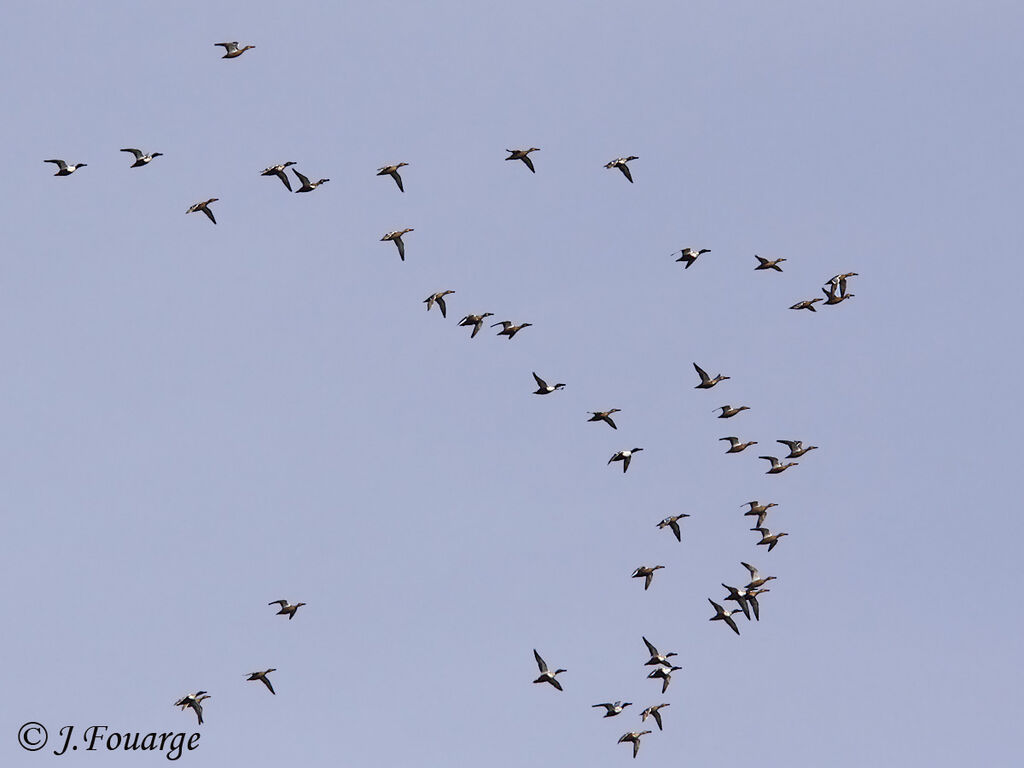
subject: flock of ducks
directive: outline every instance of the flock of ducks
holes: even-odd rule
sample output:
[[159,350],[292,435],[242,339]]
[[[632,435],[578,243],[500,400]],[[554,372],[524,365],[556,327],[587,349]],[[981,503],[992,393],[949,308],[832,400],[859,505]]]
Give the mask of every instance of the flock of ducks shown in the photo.
[[[715,613],[708,621],[721,621],[738,636],[741,632],[737,618],[742,615],[747,621],[760,621],[760,597],[771,590],[765,585],[776,576],[762,576],[755,566],[741,561],[749,577],[743,586],[721,583],[727,594],[719,602],[707,598]],[[756,517],[756,525],[750,530],[761,535],[755,546],[765,546],[770,553],[788,533],[781,531],[773,532],[765,525],[768,512],[777,502],[746,501],[744,516]],[[662,681],[661,694],[667,693],[673,674],[683,668],[672,663],[675,652],[662,653],[646,637],[642,637],[650,657],[644,666],[654,666],[646,677]],[[775,456],[759,456],[771,464],[766,474],[779,474],[800,463],[788,459],[797,459],[818,448],[800,440],[778,439],[777,443],[789,449],[784,462]],[[534,654],[540,673],[533,683],[547,683],[560,692],[564,687],[556,677],[568,670],[560,668],[552,671],[535,648]],[[835,304],[849,296],[845,282],[856,273],[844,273],[829,280],[824,290]],[[695,389],[710,390],[731,378],[721,373],[712,376],[697,363],[692,363],[698,378]],[[662,564],[642,564],[632,572],[631,578],[642,579],[645,592],[651,588],[656,572],[667,567]],[[682,541],[681,521],[691,515],[681,512],[665,518],[655,525],[660,530],[668,529],[678,542]],[[729,444],[725,454],[738,454],[759,443],[755,440],[742,441],[738,436],[730,435],[719,439]],[[632,702],[618,700],[591,705],[604,711],[603,718],[619,716]],[[641,738],[653,730],[630,730],[619,738],[618,743],[631,743],[633,758],[638,756]],[[621,462],[624,474],[628,469],[632,458],[645,449],[635,447],[615,452],[607,463]],[[589,412],[588,422],[604,422],[613,429],[619,430],[611,415],[622,412],[617,408]],[[720,419],[731,419],[745,411],[751,410],[750,406],[725,404],[714,409]],[[640,714],[642,722],[653,716],[659,731],[664,729],[660,709],[670,705],[666,702],[647,707]],[[565,383],[549,384],[534,371],[533,375],[538,387],[534,394],[549,395],[565,387]],[[683,248],[682,259],[690,267],[707,249]],[[766,260],[759,257],[759,269],[781,270],[778,265],[785,259]],[[486,315],[469,315],[459,324],[474,324],[476,332]],[[815,299],[808,302],[808,308],[812,309]],[[437,293],[427,301],[439,299]],[[735,607],[724,607],[731,602]]]
[[[760,607],[758,597],[770,591],[765,585],[776,577],[761,576],[757,568],[743,561],[750,578],[744,586],[722,585],[728,593],[721,602],[732,602],[736,606],[730,610],[708,597],[715,614],[709,621],[723,621],[737,636],[741,633],[735,617],[741,615],[759,622]],[[822,288],[824,296],[798,301],[790,309],[816,311],[815,303],[831,306],[853,297],[848,291],[848,282],[857,273],[847,272],[832,277]],[[654,667],[646,677],[661,681],[663,695],[667,692],[674,672],[683,669],[669,661],[677,652],[662,653],[645,637],[641,637],[650,657],[643,665]],[[750,529],[762,537],[756,544],[772,551],[786,532],[773,533],[765,525],[768,510],[778,505],[752,500],[743,515],[756,517],[756,526]],[[289,161],[265,168],[259,175],[277,177],[289,192],[308,193],[329,182],[325,177],[314,182],[293,167],[292,172],[300,185],[294,190],[286,171],[297,163]],[[783,460],[769,455],[758,457],[771,463],[766,474],[779,474],[797,465],[796,459],[819,447],[781,438],[778,442],[790,450]],[[561,668],[552,670],[535,648],[534,657],[539,670],[535,683],[546,683],[559,691],[564,691],[558,676],[568,671]],[[212,697],[206,690],[200,690],[178,699],[174,706],[193,710],[200,725],[204,722],[202,703]],[[731,378],[720,373],[712,377],[695,362],[694,368],[699,378],[696,389],[709,390]],[[519,160],[534,174],[536,170],[531,154],[541,150],[537,146],[524,149],[508,149],[506,160]],[[532,323],[503,320],[489,326],[502,329],[496,333],[510,340]],[[443,318],[447,318],[446,297],[454,294],[453,289],[433,293],[423,300],[429,313],[436,304]],[[655,525],[660,530],[669,529],[678,542],[682,541],[680,521],[691,515],[680,513],[665,518]],[[470,339],[477,336],[491,312],[463,316],[457,326],[472,328]],[[391,176],[401,193],[405,192],[400,169],[408,166],[407,161],[377,168],[377,176]],[[665,565],[640,565],[632,572],[632,578],[643,579],[645,592],[651,587],[656,570],[665,569]],[[387,232],[379,240],[394,242],[401,260],[405,260],[404,235],[413,232],[413,227]],[[145,153],[136,147],[119,150],[133,155],[132,169],[145,166],[163,154],[158,152]],[[652,717],[660,732],[663,728],[661,709],[671,705],[666,702],[645,707],[640,713],[642,724]],[[632,743],[632,756],[637,757],[642,737],[654,732],[650,730],[631,730],[620,736],[618,743]],[[677,260],[688,269],[711,249],[684,247]],[[633,457],[645,449],[634,447],[615,452],[607,463],[621,462],[623,474],[628,470]],[[611,415],[622,412],[618,407],[590,412],[588,422],[603,422],[615,430],[619,429]],[[740,453],[759,442],[731,435],[719,439],[729,443],[726,454]],[[630,183],[634,182],[628,163],[640,158],[631,155],[610,160],[604,167],[619,170]],[[591,705],[604,711],[603,718],[618,717],[632,702],[616,701]],[[267,605],[280,607],[275,615],[285,615],[291,621],[304,602],[290,603],[282,598]],[[69,164],[59,158],[44,161],[57,165],[56,176],[66,177],[85,167],[86,163]],[[532,394],[549,395],[565,388],[565,383],[550,384],[533,371],[537,388]],[[191,204],[186,213],[204,213],[214,225],[217,219],[210,207],[218,197]],[[256,46],[240,46],[237,41],[214,44],[225,49],[224,59],[234,59]],[[248,673],[246,681],[261,682],[271,694],[277,695],[268,676],[277,668]],[[722,420],[733,418],[751,407],[726,404],[714,409]],[[768,259],[755,255],[758,270],[782,271],[783,258]]]
[[[192,709],[197,718],[198,726],[204,723],[202,702],[212,697],[206,691],[202,690],[181,697],[173,704],[182,710]],[[279,611],[274,615],[286,615],[290,621],[294,618],[299,607],[306,605],[303,601],[291,604],[286,600],[282,599],[268,603],[269,606],[279,605]],[[269,668],[265,670],[252,672],[245,677],[246,681],[262,682],[272,695],[277,695],[268,676],[271,672],[276,672],[277,668]]]

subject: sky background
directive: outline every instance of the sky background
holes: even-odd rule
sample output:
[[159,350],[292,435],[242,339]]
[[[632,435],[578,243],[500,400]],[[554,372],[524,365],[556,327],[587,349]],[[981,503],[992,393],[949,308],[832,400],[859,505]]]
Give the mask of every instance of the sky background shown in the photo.
[[[117,731],[196,731],[195,717],[171,703],[198,688],[212,693],[191,766],[627,765],[640,709],[666,700],[665,731],[644,737],[638,760],[651,765],[1014,766],[1022,707],[1018,591],[1021,332],[1022,26],[1018,2],[734,3],[60,2],[22,4],[0,31],[5,96],[0,364],[0,575],[9,589],[0,724],[0,763],[17,767],[89,760],[18,748],[18,725],[106,724]],[[745,584],[744,560],[775,576],[755,624],[740,618],[740,638],[710,617],[726,583]],[[855,299],[811,314],[787,309],[845,270]],[[767,526],[790,533],[769,555],[740,509],[750,499],[777,502]],[[646,675],[643,634],[682,665],[665,697]],[[312,194],[292,195],[261,169],[291,159],[309,177],[332,179]],[[758,454],[783,452],[780,437],[820,445],[784,475],[766,476]],[[535,324],[510,341],[455,326],[465,313]],[[535,684],[534,648],[563,673],[564,692]],[[709,392],[696,390],[692,362],[733,377]],[[687,245],[712,249],[687,271],[668,254]],[[537,174],[504,159],[506,148],[533,147]],[[664,564],[648,593],[629,574],[640,564]],[[374,169],[404,160],[405,195]],[[47,157],[89,164],[69,178],[54,178]],[[241,59],[223,60],[215,41],[256,43]],[[309,603],[289,622],[266,603],[280,598]],[[753,271],[755,255],[786,258],[783,274]],[[380,236],[408,226],[406,262]],[[586,422],[587,412],[615,407],[618,430]],[[620,717],[603,721],[594,702],[634,701]],[[724,435],[760,441],[744,454],[724,456]],[[633,185],[603,163],[633,153]],[[138,170],[121,146],[165,153]],[[448,320],[420,302],[450,288]],[[211,196],[219,224],[183,212]],[[276,697],[244,676],[272,666]],[[657,521],[686,511],[680,544]],[[537,398],[531,370],[566,389]],[[752,408],[727,422],[711,412],[725,402]],[[643,446],[626,475],[608,457]],[[157,765],[160,755],[119,759]]]

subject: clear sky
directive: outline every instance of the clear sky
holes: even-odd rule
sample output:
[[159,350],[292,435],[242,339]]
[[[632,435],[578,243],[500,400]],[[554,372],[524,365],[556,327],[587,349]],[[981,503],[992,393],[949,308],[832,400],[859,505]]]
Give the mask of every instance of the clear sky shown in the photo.
[[[4,241],[0,287],[0,570],[8,597],[0,707],[0,763],[21,767],[84,759],[21,751],[15,737],[22,722],[126,731],[196,731],[195,718],[171,705],[187,692],[209,690],[200,747],[180,761],[193,766],[630,765],[630,746],[615,744],[646,706],[666,701],[665,729],[644,738],[637,765],[1011,766],[1019,756],[1022,621],[1017,606],[1020,468],[1023,9],[1013,2],[454,2],[233,2],[22,3],[0,31],[4,84]],[[740,638],[710,617],[727,584],[745,583],[744,560],[775,576],[755,624],[740,618]],[[854,299],[812,314],[787,309],[847,270]],[[776,502],[767,526],[790,533],[769,555],[740,507],[750,499]],[[682,666],[665,696],[647,674],[644,634]],[[821,446],[782,476],[763,474],[780,437]],[[285,160],[325,186],[299,196],[258,172]],[[510,341],[456,326],[462,315],[534,323]],[[563,673],[564,692],[535,684],[534,648]],[[732,377],[711,391],[696,390],[692,362]],[[712,249],[687,271],[669,254],[687,245]],[[663,564],[648,592],[629,574],[640,564]],[[266,603],[281,598],[309,603],[289,622]],[[404,160],[405,194],[374,170]],[[212,44],[232,39],[257,47],[230,61]],[[68,178],[55,178],[48,157],[89,164]],[[618,430],[586,422],[587,412],[615,407]],[[685,511],[682,544],[654,524]],[[592,703],[634,701],[622,715],[604,721]],[[786,258],[783,273],[753,271],[755,255]],[[405,263],[380,236],[407,227]],[[760,442],[742,455],[724,455],[724,435]],[[136,170],[122,146],[165,153]],[[535,146],[536,175],[503,150]],[[421,301],[450,288],[447,321]],[[244,677],[272,666],[276,697]],[[212,196],[218,225],[185,209]],[[530,371],[567,387],[539,398]],[[605,162],[632,154],[633,185]],[[711,412],[725,402],[752,408],[727,422]],[[608,457],[643,446],[626,475]]]

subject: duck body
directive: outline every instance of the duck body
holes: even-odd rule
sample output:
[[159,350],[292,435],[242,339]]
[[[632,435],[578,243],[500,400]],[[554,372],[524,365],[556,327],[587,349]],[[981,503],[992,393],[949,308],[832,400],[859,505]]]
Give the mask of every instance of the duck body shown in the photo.
[[435,303],[437,303],[443,317],[446,318],[446,305],[444,299],[445,296],[455,293],[452,289],[435,293],[428,297],[422,302],[427,304],[427,311],[430,311]]
[[140,150],[136,148],[125,148],[120,150],[122,152],[127,152],[133,154],[135,160],[130,167],[134,168],[144,166],[151,162],[155,158],[164,155],[159,152],[154,152],[149,154],[145,154]]
[[295,190],[296,193],[307,193],[313,191],[321,185],[330,181],[330,179],[322,178],[315,182],[311,182],[308,177],[307,177],[293,168],[292,171],[299,181],[301,185],[299,189]]
[[738,438],[734,436],[726,437],[718,439],[721,441],[729,441],[730,446],[725,453],[738,453],[755,444],[757,444],[758,441],[740,442]]
[[652,582],[654,573],[657,570],[665,567],[661,565],[657,565],[653,567],[643,566],[636,568],[632,574],[632,578],[645,578],[644,591],[648,590]]
[[236,41],[228,42],[214,43],[215,47],[223,47],[225,50],[225,54],[221,57],[224,59],[231,59],[240,56],[247,50],[255,48],[255,45],[246,45],[243,47],[239,47],[239,43]]
[[211,697],[204,691],[199,691],[193,694],[189,694],[175,702],[175,706],[179,706],[182,711],[186,708],[191,708],[195,713],[197,717],[198,725],[202,725],[204,721],[203,716],[202,701]]
[[782,463],[777,457],[771,456],[759,456],[760,459],[768,460],[771,464],[769,470],[767,470],[766,474],[778,474],[793,466],[797,466],[799,462],[792,462]]
[[216,220],[212,211],[209,207],[213,202],[217,202],[218,198],[212,198],[205,201],[196,203],[189,207],[185,214],[198,212],[202,212],[209,218],[212,223],[216,225]]
[[755,254],[755,257],[759,263],[754,269],[756,270],[754,271],[771,269],[779,272],[783,271],[779,264],[787,260],[784,258],[780,258],[772,260],[766,259]]
[[606,712],[603,717],[607,718],[619,715],[624,709],[624,708],[632,705],[632,703],[628,702],[617,701],[613,703],[604,703],[592,705],[592,708],[605,708]]
[[404,234],[415,230],[412,228],[406,228],[406,229],[389,232],[380,238],[380,241],[391,241],[395,243],[402,261],[405,261],[405,249],[404,242],[402,238]]
[[649,661],[645,662],[645,666],[660,666],[673,667],[672,662],[668,661],[668,658],[679,655],[675,652],[661,653],[653,644],[644,637],[642,639],[650,655]]
[[788,536],[788,533],[782,532],[772,535],[769,529],[761,527],[755,527],[750,530],[760,532],[762,537],[761,541],[758,542],[757,545],[767,545],[769,553],[778,543],[782,536]]
[[270,673],[276,671],[276,668],[271,668],[264,671],[251,672],[246,679],[248,681],[262,681],[264,684],[272,694],[276,695],[273,687],[267,676]]
[[628,732],[620,737],[617,743],[621,743],[628,742],[632,743],[633,749],[633,758],[635,759],[638,753],[641,736],[651,733],[648,729],[647,731],[635,732]]
[[486,312],[478,315],[474,314],[470,314],[461,319],[458,324],[460,326],[472,326],[474,329],[471,334],[471,338],[474,338],[481,329],[484,319],[489,316],[490,316],[494,313]]
[[818,446],[803,446],[802,441],[796,440],[777,440],[776,442],[787,446],[790,450],[789,454],[784,458],[798,458],[810,451],[818,448]]
[[386,166],[379,168],[376,175],[381,176],[389,175],[393,178],[401,192],[405,193],[402,179],[399,173],[400,168],[409,165],[405,161],[397,164]]
[[688,269],[697,259],[701,255],[705,253],[711,252],[710,249],[696,249],[688,247],[682,249],[681,252],[680,258],[676,259],[676,262],[685,262],[685,266],[684,269]]
[[717,418],[731,418],[744,410],[749,410],[750,408],[746,406],[733,407],[727,404],[714,410],[720,410],[723,412]]
[[292,190],[291,184],[286,172],[287,167],[297,164],[293,161],[290,161],[277,165],[270,166],[261,171],[260,176],[275,176],[279,178],[290,193]]
[[650,679],[662,679],[662,693],[664,694],[667,690],[671,681],[671,676],[673,672],[681,670],[681,666],[670,666],[658,665],[646,676]]
[[502,326],[502,330],[498,332],[498,336],[505,335],[510,341],[520,330],[533,325],[530,323],[524,323],[517,325],[514,324],[510,321],[503,321],[494,324],[490,327]]
[[699,366],[693,362],[693,366],[700,378],[700,383],[694,387],[696,388],[703,389],[710,389],[722,381],[729,379],[731,377],[720,374],[713,378],[712,378]]
[[505,150],[511,154],[504,160],[522,160],[531,172],[535,173],[535,168],[529,154],[536,151],[540,151],[539,148],[532,147],[528,149],[513,150],[507,149]]
[[534,372],[532,374],[539,388],[533,393],[539,395],[545,395],[550,394],[565,387],[565,383],[557,383],[554,385],[550,385]]
[[659,710],[670,705],[668,702],[648,707],[642,711],[640,715],[642,722],[645,722],[648,716],[653,717],[658,726],[659,731],[663,730],[661,715]]
[[716,615],[708,620],[713,621],[719,620],[724,621],[738,636],[740,633],[735,621],[731,615],[740,611],[731,611],[726,609],[709,598],[709,601],[716,611]]
[[64,161],[59,159],[50,159],[43,162],[56,164],[58,169],[54,176],[69,176],[80,168],[88,166],[86,163],[68,164]]
[[778,578],[774,576],[761,577],[758,570],[753,566],[745,562],[741,562],[742,566],[747,569],[750,575],[750,582],[746,585],[745,589],[749,591],[760,588],[769,581]]
[[563,689],[556,676],[568,670],[563,669],[558,669],[553,672],[549,670],[548,666],[544,660],[534,648],[534,655],[540,672],[540,676],[532,682],[535,683],[548,683],[561,692]]
[[611,161],[604,166],[607,169],[618,168],[631,184],[633,182],[630,170],[627,164],[628,162],[639,159],[637,156],[630,156],[628,157],[621,157]]
[[306,605],[303,601],[295,604],[290,604],[285,600],[277,600],[267,604],[270,605],[280,605],[280,610],[274,615],[288,615],[289,620],[293,619],[299,607]]
[[614,408],[607,411],[587,412],[591,414],[591,418],[586,421],[591,422],[603,421],[613,428],[617,430],[617,427],[610,414],[620,412],[620,409]]
[[656,527],[660,529],[670,528],[677,540],[681,542],[681,530],[679,524],[679,519],[691,516],[686,513],[680,513],[680,514],[667,517],[658,523]]
[[816,313],[814,303],[822,301],[822,298],[818,297],[812,299],[799,301],[789,308],[795,310],[806,309]]
[[618,451],[609,459],[608,464],[619,461],[623,461],[623,473],[627,472],[633,454],[645,450],[642,448],[634,448],[629,450]]

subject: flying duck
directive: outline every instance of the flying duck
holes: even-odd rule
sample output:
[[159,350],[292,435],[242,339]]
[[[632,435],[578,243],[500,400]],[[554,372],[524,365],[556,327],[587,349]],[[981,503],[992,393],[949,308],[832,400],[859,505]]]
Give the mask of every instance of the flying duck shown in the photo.
[[620,169],[629,182],[633,183],[630,171],[627,165],[627,163],[633,160],[640,159],[636,156],[631,156],[627,157],[621,157],[611,161],[604,166],[607,169],[611,169],[616,168]]
[[562,692],[563,688],[556,678],[558,674],[568,671],[564,669],[558,669],[553,672],[550,671],[546,663],[534,648],[534,655],[541,674],[537,679],[532,682],[537,683],[541,683],[548,682],[558,690]]
[[650,654],[650,659],[643,665],[648,666],[659,666],[659,665],[671,667],[673,663],[667,660],[671,657],[679,655],[675,652],[663,653],[659,652],[657,648],[644,637],[641,637]]
[[296,612],[299,607],[306,605],[303,601],[295,604],[290,604],[285,600],[278,600],[268,603],[268,605],[280,605],[280,610],[274,615],[288,615],[289,620],[293,619]]
[[634,578],[645,578],[645,592],[652,583],[654,572],[665,567],[661,565],[657,565],[652,567],[645,566],[641,566],[635,569],[631,576]]
[[254,672],[249,674],[246,681],[259,681],[263,682],[272,694],[276,695],[272,685],[267,676],[270,673],[276,671],[274,667],[261,672]]
[[804,447],[802,441],[786,440],[777,440],[776,442],[783,444],[790,448],[790,453],[785,458],[798,458],[808,452],[818,448],[818,446],[812,446]]
[[293,168],[292,171],[300,182],[301,184],[300,188],[294,191],[297,193],[302,193],[311,192],[321,185],[330,181],[330,179],[322,178],[315,182],[311,182],[307,177]]
[[621,409],[614,408],[607,411],[599,412],[587,412],[593,415],[586,421],[590,422],[603,421],[611,426],[612,428],[617,430],[617,427],[611,417],[612,413],[620,412]]
[[427,304],[427,311],[431,310],[435,302],[437,303],[443,317],[446,318],[446,305],[443,297],[454,293],[453,289],[444,291],[435,293],[428,297],[422,302]]
[[407,228],[402,230],[389,232],[380,238],[380,241],[393,241],[396,245],[402,261],[405,261],[405,250],[404,243],[402,239],[403,235],[414,230],[411,228]]
[[725,440],[730,442],[730,447],[725,453],[737,453],[741,452],[752,445],[757,444],[757,441],[753,441],[741,443],[738,438],[734,436],[724,437],[719,439],[720,441]]
[[768,509],[778,505],[774,503],[770,503],[766,505],[761,505],[756,502],[747,502],[751,505],[749,510],[743,514],[746,516],[756,516],[757,520],[757,526],[759,527],[763,526],[767,513]]
[[532,161],[528,156],[531,152],[540,151],[539,148],[533,147],[523,150],[513,150],[507,149],[505,150],[511,154],[504,160],[522,160],[530,170],[530,171],[535,173],[535,169]]
[[647,730],[646,731],[634,732],[629,732],[621,736],[617,743],[631,742],[633,746],[633,758],[636,759],[640,744],[640,738],[644,735],[651,733],[651,731]]
[[617,461],[623,461],[623,472],[626,472],[630,463],[632,455],[644,449],[642,448],[633,448],[629,450],[618,451],[610,458],[607,464]]
[[745,588],[742,592],[745,592],[745,598],[753,612],[755,620],[759,621],[759,604],[756,596],[771,591],[768,589],[749,589]]
[[727,610],[720,605],[709,598],[709,601],[716,610],[716,615],[708,620],[710,621],[723,620],[728,624],[738,636],[740,633],[734,619],[732,617],[733,614],[740,612],[738,609],[733,611]]
[[773,456],[761,456],[758,458],[770,461],[771,465],[770,469],[765,474],[777,474],[783,472],[789,467],[798,465],[798,462],[788,462],[784,464],[780,462],[778,458]]
[[502,330],[498,332],[497,336],[506,335],[510,341],[521,329],[533,325],[530,323],[523,323],[519,325],[515,325],[510,321],[502,321],[498,323],[492,324],[492,327],[502,326]]
[[661,708],[671,705],[668,703],[661,703],[663,704],[654,705],[643,710],[640,715],[643,723],[645,722],[648,716],[652,716],[657,724],[660,732],[661,729],[663,731],[661,715],[659,711]]
[[211,198],[206,201],[193,204],[186,212],[186,214],[202,211],[215,225],[217,223],[213,213],[208,206],[212,203],[219,200],[216,198]]
[[680,258],[675,260],[678,262],[686,262],[685,269],[688,269],[697,259],[702,254],[710,252],[710,249],[702,249],[698,250],[693,248],[688,247],[682,249]]
[[482,327],[483,321],[486,317],[490,316],[494,313],[487,312],[479,315],[471,314],[464,317],[458,324],[460,326],[473,326],[474,330],[471,334],[471,338],[475,337]]
[[779,541],[780,538],[788,535],[788,533],[782,532],[775,534],[771,534],[768,528],[756,527],[749,530],[760,532],[762,537],[761,541],[757,542],[757,545],[767,545],[769,553]]
[[87,163],[81,163],[69,165],[64,161],[59,159],[51,159],[43,161],[47,163],[55,163],[58,167],[58,171],[53,175],[58,176],[69,176],[78,169],[82,167],[86,167]]
[[539,388],[533,393],[539,395],[547,395],[565,387],[565,383],[558,383],[554,385],[549,385],[534,372],[532,374]]
[[394,179],[400,191],[404,193],[404,186],[398,169],[408,165],[405,161],[394,165],[390,165],[379,168],[376,175],[380,176],[389,175]]
[[817,302],[822,301],[820,297],[811,299],[800,301],[790,307],[790,309],[796,310],[805,309],[815,312],[817,311],[813,305]]
[[774,576],[761,577],[758,570],[751,565],[741,561],[741,565],[748,570],[751,580],[746,586],[745,589],[750,590],[757,589],[761,587],[769,581],[778,578]]
[[722,413],[717,418],[730,418],[736,415],[741,411],[751,409],[747,406],[732,407],[732,406],[728,404],[712,410],[716,411],[722,409]]
[[756,500],[745,503],[750,506],[748,512],[744,513],[746,515],[756,515],[765,512],[772,507],[779,505],[776,503],[761,504]]
[[678,671],[683,668],[679,666],[668,666],[658,665],[646,676],[650,679],[662,679],[662,694],[666,692],[671,680],[671,676],[674,671]]
[[836,285],[831,285],[827,288],[821,288],[826,297],[825,305],[835,305],[847,299],[855,296],[851,293],[842,293],[838,295],[836,293]]
[[144,154],[141,150],[134,148],[126,148],[119,151],[132,153],[136,159],[131,166],[132,168],[141,167],[151,162],[156,157],[162,156],[162,153],[156,152],[149,154]]
[[847,280],[852,277],[857,276],[859,274],[850,272],[852,273],[845,273],[833,276],[825,285],[830,286],[834,292],[838,286],[840,296],[845,297],[847,290]]
[[755,254],[755,258],[758,260],[759,264],[755,267],[755,271],[773,269],[779,272],[783,271],[779,264],[787,260],[784,258],[779,258],[772,260],[766,259]]
[[700,377],[700,383],[694,387],[696,388],[705,389],[710,389],[718,383],[731,377],[719,374],[712,379],[702,368],[695,363],[692,364]]
[[747,592],[745,589],[733,587],[722,583],[722,586],[728,590],[729,594],[725,599],[727,601],[731,600],[736,602],[748,620],[750,620],[750,614],[747,599]]
[[199,726],[203,724],[203,719],[201,702],[211,697],[204,691],[199,691],[193,694],[189,694],[175,702],[175,706],[179,706],[183,710],[188,707],[193,709],[196,714]]
[[293,191],[285,169],[296,164],[293,160],[285,163],[268,167],[259,173],[262,176],[276,176],[284,183],[289,192]]
[[214,44],[216,48],[217,46],[225,48],[225,55],[221,58],[228,59],[238,57],[247,50],[255,47],[255,45],[246,45],[240,49],[237,41],[232,42],[223,42]]
[[605,718],[615,716],[621,713],[624,709],[624,708],[632,705],[632,703],[628,702],[617,701],[613,703],[604,703],[592,705],[592,708],[597,708],[602,707],[606,709]]
[[667,517],[658,523],[656,527],[663,529],[668,526],[677,539],[677,541],[681,541],[681,531],[678,521],[682,518],[691,516],[685,513],[680,513],[680,514]]

